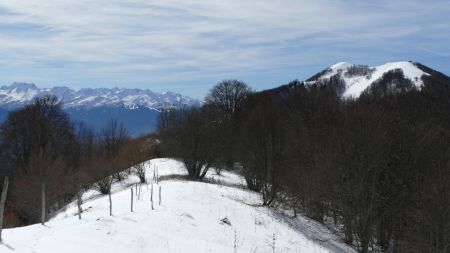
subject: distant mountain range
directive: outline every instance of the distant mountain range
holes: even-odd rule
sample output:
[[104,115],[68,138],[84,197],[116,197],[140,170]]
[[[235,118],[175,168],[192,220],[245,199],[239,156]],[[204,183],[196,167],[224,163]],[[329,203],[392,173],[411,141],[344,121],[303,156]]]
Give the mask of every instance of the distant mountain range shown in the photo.
[[159,109],[195,105],[199,104],[199,101],[177,93],[172,92],[156,93],[146,89],[108,88],[84,88],[76,91],[67,87],[39,88],[36,85],[27,83],[13,83],[12,85],[0,87],[0,107],[10,109],[14,109],[22,106],[30,102],[36,97],[42,96],[48,94],[57,96],[61,101],[65,108],[88,108],[108,106],[109,107],[124,107],[128,109],[136,109],[142,107],[159,110]]
[[8,111],[20,108],[29,103],[35,98],[46,95],[53,95],[58,97],[63,104],[64,108],[75,122],[83,122],[93,127],[98,130],[102,128],[109,119],[116,119],[124,124],[133,136],[153,131],[155,128],[160,109],[174,108],[178,108],[186,106],[196,106],[200,104],[198,100],[173,92],[155,93],[148,89],[104,88],[85,88],[76,91],[67,87],[39,88],[36,85],[27,83],[13,83],[12,85],[0,87],[0,120],[2,121],[6,118]]

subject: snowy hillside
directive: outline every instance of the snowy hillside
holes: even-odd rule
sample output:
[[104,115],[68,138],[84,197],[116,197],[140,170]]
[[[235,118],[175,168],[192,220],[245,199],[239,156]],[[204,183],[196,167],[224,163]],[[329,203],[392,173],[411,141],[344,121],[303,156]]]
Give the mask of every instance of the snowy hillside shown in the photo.
[[185,105],[198,105],[198,101],[189,97],[173,92],[156,93],[149,90],[136,89],[116,88],[109,89],[107,88],[86,88],[76,91],[66,87],[40,88],[33,84],[23,83],[15,83],[11,85],[0,87],[0,108],[12,109],[23,106],[37,96],[42,96],[48,94],[54,95],[61,99],[66,108],[86,108],[112,106],[123,106],[129,109],[135,109],[142,107],[153,109],[157,109],[171,107],[177,107]]
[[[354,252],[351,248],[339,242],[327,229],[313,221],[303,218],[292,219],[271,209],[260,206],[260,194],[246,190],[242,186],[245,181],[239,176],[230,172],[224,172],[222,176],[215,175],[211,170],[208,179],[217,183],[206,183],[176,180],[174,175],[186,175],[181,163],[168,159],[155,159],[147,163],[147,174],[150,179],[155,167],[161,176],[173,175],[173,179],[161,181],[158,185],[154,184],[154,210],[151,209],[150,197],[151,185],[140,185],[141,193],[138,201],[135,195],[134,212],[130,212],[131,187],[135,188],[137,177],[131,176],[123,182],[114,184],[112,197],[113,205],[113,216],[109,216],[108,198],[90,190],[83,195],[83,206],[82,221],[76,215],[77,209],[74,203],[69,205],[44,226],[39,224],[20,228],[3,230],[4,241],[0,246],[0,252],[43,252],[47,253],[62,252],[191,252],[309,252],[319,253],[324,252]],[[158,189],[160,185],[162,190],[162,204],[158,204]],[[222,222],[226,217],[230,224]]]
[[309,79],[308,82],[313,82],[326,79],[337,76],[344,80],[346,85],[343,95],[345,97],[357,97],[373,83],[381,78],[386,73],[397,69],[402,70],[404,76],[412,81],[415,86],[419,88],[423,85],[422,76],[430,74],[423,72],[414,62],[401,61],[399,62],[390,62],[380,66],[370,67],[343,62],[338,63],[331,66],[327,69]]

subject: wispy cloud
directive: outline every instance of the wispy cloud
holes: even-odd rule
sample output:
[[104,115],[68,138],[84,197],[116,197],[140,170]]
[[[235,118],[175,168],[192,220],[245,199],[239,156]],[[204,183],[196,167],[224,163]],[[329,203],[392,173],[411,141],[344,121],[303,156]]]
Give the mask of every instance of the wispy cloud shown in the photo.
[[[28,1],[2,0],[0,7],[0,81],[7,82],[20,78],[48,85],[60,82],[74,86],[103,85],[130,85],[141,86],[145,84],[160,90],[175,87],[181,91],[204,93],[210,86],[224,77],[242,77],[261,87],[287,81],[286,77],[307,75],[310,68],[318,69],[339,60],[360,60],[370,64],[398,55],[390,53],[397,47],[399,57],[422,58],[433,57],[436,64],[436,56],[445,57],[450,50],[450,29],[446,20],[450,11],[449,1],[436,0],[425,4],[419,0],[379,1],[356,1],[306,0],[302,1],[288,0],[271,1],[267,0],[249,1],[236,0],[220,1],[180,0],[150,1],[139,0],[129,1],[116,0],[78,1]],[[194,84],[197,89],[191,90],[187,86]],[[180,83],[186,83],[186,88],[180,88]],[[445,52],[438,55],[434,52]]]

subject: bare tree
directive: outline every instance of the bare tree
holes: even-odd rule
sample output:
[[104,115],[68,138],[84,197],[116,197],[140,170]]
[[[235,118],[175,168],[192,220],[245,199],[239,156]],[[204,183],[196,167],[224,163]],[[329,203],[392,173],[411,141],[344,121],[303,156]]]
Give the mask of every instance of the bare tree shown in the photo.
[[139,177],[141,183],[146,183],[145,163],[138,163],[132,167],[132,171]]
[[224,80],[212,88],[207,96],[205,100],[206,104],[212,105],[218,111],[228,119],[232,118],[235,113],[242,107],[248,95],[252,92],[250,87],[242,81],[236,80]]
[[213,165],[216,158],[218,144],[216,140],[218,136],[218,122],[216,122],[211,111],[206,108],[187,108],[171,115],[176,118],[169,120],[170,124],[161,129],[162,124],[160,124],[159,135],[163,152],[168,156],[179,159],[184,163],[189,175],[194,179],[202,180],[208,171]]
[[96,158],[97,166],[96,175],[97,181],[95,185],[98,190],[103,194],[109,194],[111,190],[111,185],[115,179],[116,180],[120,181],[126,176],[125,169],[120,163],[120,151],[124,144],[128,139],[127,131],[123,125],[114,120],[110,120],[106,127],[104,128],[100,137],[100,141],[98,154],[101,158]]
[[106,176],[100,180],[99,181],[95,183],[95,187],[100,193],[105,195],[110,193],[113,180],[113,177],[111,176]]
[[241,161],[244,167],[244,176],[249,186],[256,190],[260,190],[263,194],[263,205],[270,205],[275,199],[280,187],[285,158],[286,139],[283,118],[283,114],[279,109],[280,107],[274,99],[266,95],[259,95],[252,98],[248,105],[247,112],[245,112],[246,121],[242,125],[243,134],[240,136],[241,142]]
[[[120,150],[123,145],[128,138],[128,134],[126,129],[122,123],[119,123],[115,120],[110,120],[106,127],[102,130],[102,146],[105,153],[106,158],[110,160],[117,159]],[[114,172],[113,178],[119,181],[121,181],[125,176],[124,172],[119,168],[115,168],[115,163],[109,163],[111,172]]]
[[236,115],[242,108],[247,98],[252,92],[251,88],[243,82],[238,80],[224,80],[213,87],[205,98],[205,105],[202,107],[206,108],[214,114],[214,119],[216,132],[220,133],[215,137],[217,144],[215,150],[215,160],[213,165],[217,174],[220,174],[222,169],[231,168],[236,160],[236,156],[234,147],[237,141],[236,139],[238,135],[238,127]]
[[[32,222],[42,220],[39,214],[47,212],[49,207],[56,207],[61,203],[69,200],[74,191],[74,186],[69,177],[75,174],[74,166],[77,155],[78,144],[72,123],[62,109],[56,97],[46,96],[34,100],[33,103],[17,111],[10,113],[7,119],[1,127],[0,135],[2,152],[1,159],[8,168],[13,168],[15,178],[11,192],[11,208],[21,216]],[[42,185],[46,186],[45,196],[41,196]],[[46,207],[39,211],[43,206],[41,202],[45,197]]]

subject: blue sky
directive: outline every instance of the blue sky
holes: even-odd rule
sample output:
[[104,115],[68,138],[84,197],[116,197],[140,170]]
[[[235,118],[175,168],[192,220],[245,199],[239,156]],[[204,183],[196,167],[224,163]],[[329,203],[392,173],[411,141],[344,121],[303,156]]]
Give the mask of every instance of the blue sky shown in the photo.
[[84,87],[122,87],[147,88],[159,92],[169,90],[200,98],[215,84],[224,79],[234,78],[243,80],[257,90],[274,87],[296,79],[303,80],[332,64],[342,61],[373,66],[390,61],[409,60],[420,62],[450,76],[450,1],[446,0],[390,0],[355,1],[345,0],[232,0],[225,1],[175,0],[154,1],[150,0],[103,0],[89,1],[85,0],[33,1],[1,0],[0,5],[0,84],[6,85],[16,81],[34,83],[42,87],[60,86],[64,85],[76,89]]

